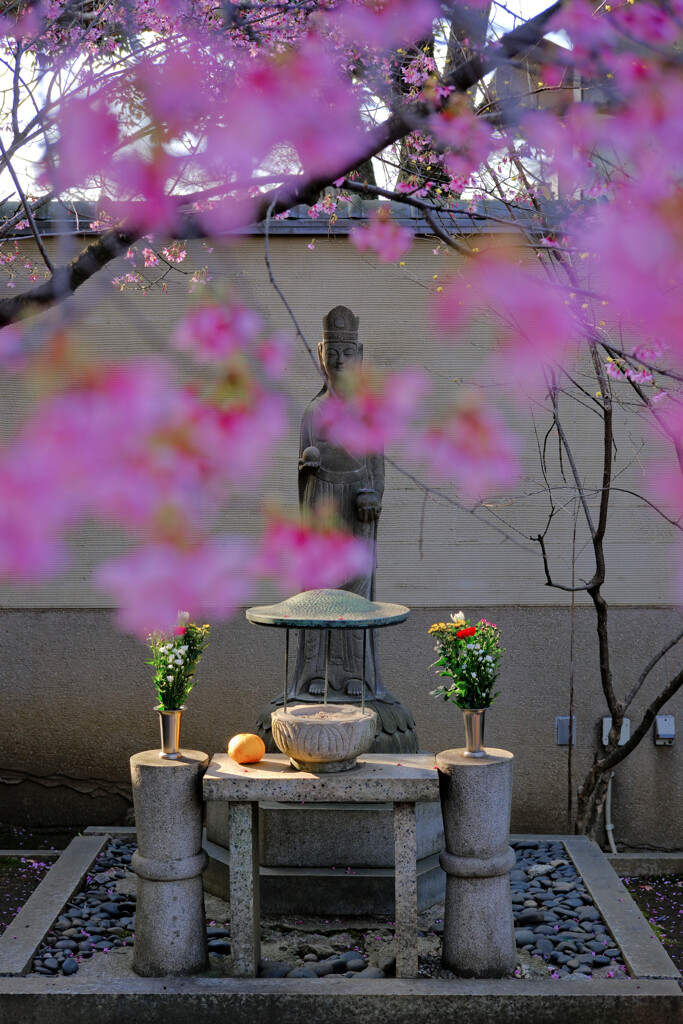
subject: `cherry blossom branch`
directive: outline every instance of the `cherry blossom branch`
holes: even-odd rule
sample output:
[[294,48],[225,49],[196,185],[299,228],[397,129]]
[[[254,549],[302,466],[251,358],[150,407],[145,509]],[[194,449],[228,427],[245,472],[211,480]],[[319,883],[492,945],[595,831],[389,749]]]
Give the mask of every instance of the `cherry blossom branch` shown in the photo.
[[[12,161],[6,160],[6,165],[16,189],[25,212],[35,241],[44,262],[51,274],[54,274],[55,269],[54,265],[47,252],[37,227],[30,204],[27,200],[18,177],[11,162]],[[5,147],[0,137],[0,153],[5,157]]]
[[[0,238],[8,237],[13,229],[21,220],[25,219],[25,213],[24,208],[20,202],[21,208],[10,218],[0,224]],[[31,209],[34,214],[39,209],[56,198],[56,192],[53,190],[38,199],[31,202]]]
[[[126,223],[110,230],[69,264],[55,269],[50,280],[19,295],[0,301],[0,327],[55,304],[74,292],[87,279],[122,253],[143,234],[143,229],[132,224]],[[395,113],[368,134],[368,139],[364,147],[333,173],[293,186],[285,186],[266,196],[257,205],[255,220],[264,221],[270,209],[270,216],[283,212],[300,203],[313,203],[322,190],[340,177],[345,177],[360,164],[396,141],[413,129],[412,120],[421,121],[423,114],[422,106],[417,103],[399,113]],[[521,54],[541,40],[547,22],[561,6],[562,0],[502,37],[495,51],[490,46],[481,57],[472,58],[449,75],[449,81],[458,91],[466,91],[491,69],[501,63],[500,52],[506,60]],[[192,219],[191,232],[184,231],[174,237],[206,237],[206,233]],[[22,132],[24,140],[32,125],[43,124],[38,116]],[[10,158],[19,141],[15,139],[7,154]],[[179,206],[188,201],[188,197],[179,197]]]
[[90,245],[70,263],[55,269],[50,279],[24,293],[0,300],[0,329],[27,316],[33,315],[63,300],[75,291],[108,263],[125,253],[132,243],[141,238],[142,230],[135,232],[125,232],[118,228],[112,228],[106,232],[95,242]]
[[468,246],[461,242],[455,237],[449,234],[438,222],[435,215],[435,208],[430,203],[376,186],[351,181],[345,178],[340,187],[348,191],[376,196],[380,196],[397,201],[420,210],[434,233],[438,238],[451,248],[467,256],[472,255]]

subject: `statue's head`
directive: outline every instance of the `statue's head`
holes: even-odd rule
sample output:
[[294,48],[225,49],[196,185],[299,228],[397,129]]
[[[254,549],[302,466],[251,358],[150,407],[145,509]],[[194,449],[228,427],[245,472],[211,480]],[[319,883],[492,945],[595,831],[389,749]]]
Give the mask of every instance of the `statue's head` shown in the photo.
[[323,337],[318,346],[318,354],[321,368],[333,388],[340,375],[354,365],[360,363],[362,359],[363,347],[358,341],[359,318],[355,316],[349,308],[340,305],[332,309],[323,319]]

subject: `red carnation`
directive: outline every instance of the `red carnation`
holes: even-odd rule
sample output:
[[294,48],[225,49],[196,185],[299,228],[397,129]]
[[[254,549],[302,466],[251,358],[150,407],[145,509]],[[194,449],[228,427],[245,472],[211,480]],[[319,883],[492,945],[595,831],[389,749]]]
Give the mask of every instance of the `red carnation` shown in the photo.
[[185,627],[181,626],[174,626],[173,629],[173,636],[181,636],[185,635],[186,631]]
[[455,634],[459,638],[466,638],[475,635],[476,631],[476,627],[468,627],[460,630]]

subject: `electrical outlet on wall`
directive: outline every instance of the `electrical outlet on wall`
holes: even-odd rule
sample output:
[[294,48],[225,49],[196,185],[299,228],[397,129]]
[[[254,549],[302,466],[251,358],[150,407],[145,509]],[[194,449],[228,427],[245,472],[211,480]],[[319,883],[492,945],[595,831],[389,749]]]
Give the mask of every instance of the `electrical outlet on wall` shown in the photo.
[[[555,723],[555,741],[557,745],[569,745],[569,716],[556,716]],[[576,716],[572,716],[572,745],[576,745]]]
[[[619,746],[624,745],[630,738],[630,728],[631,726],[630,719],[624,718],[622,722],[621,732],[619,740]],[[607,746],[609,734],[612,724],[612,720],[610,716],[606,716],[602,718],[602,742],[603,746]]]

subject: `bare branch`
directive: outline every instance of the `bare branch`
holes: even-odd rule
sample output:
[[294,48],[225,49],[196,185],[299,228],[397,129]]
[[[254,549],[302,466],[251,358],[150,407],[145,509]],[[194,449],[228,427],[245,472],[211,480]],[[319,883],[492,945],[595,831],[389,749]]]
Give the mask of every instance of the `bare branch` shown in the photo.
[[468,256],[472,255],[471,250],[466,245],[450,234],[437,220],[433,204],[399,193],[380,187],[345,179],[340,187],[348,191],[376,196],[381,196],[393,200],[399,201],[406,205],[420,210],[429,224],[436,236],[448,246],[463,254]]
[[560,441],[568,459],[587,523],[592,537],[595,532],[595,528],[583,485],[581,481],[577,466],[570,446],[559,417],[559,408],[557,396],[557,390],[553,388],[551,391],[551,398],[553,406],[553,417]]
[[315,367],[317,372],[323,377],[324,375],[317,359],[284,293],[280,287],[274,275],[270,257],[270,233],[271,213],[270,209],[266,217],[264,245],[264,256],[271,284],[277,293],[286,309],[295,328],[297,334],[304,345],[309,356]]
[[[31,230],[42,258],[50,273],[54,274],[54,265],[46,250],[36,224],[31,207],[23,191],[18,177],[10,160],[6,159],[6,165],[25,211]],[[5,158],[6,153],[4,145],[0,137],[0,151]]]
[[431,487],[419,478],[401,466],[385,454],[384,459],[400,473],[415,484],[424,493],[436,499],[441,500],[466,513],[500,535],[504,540],[508,541],[526,552],[535,554],[534,550],[523,544],[513,536],[480,514],[474,509],[469,507],[441,491]]
[[650,673],[666,653],[680,642],[683,637],[683,629],[679,634],[665,644],[652,658],[645,667],[624,702],[624,710],[627,709],[645,682]]
[[533,538],[538,542],[541,549],[544,570],[546,578],[546,585],[552,588],[572,593],[590,590],[590,584],[586,584],[579,586],[568,586],[555,583],[552,579],[550,574],[544,537],[542,533]]
[[633,731],[629,740],[625,744],[618,746],[594,766],[603,773],[609,770],[622,761],[637,747],[653,723],[658,712],[678,691],[683,685],[683,668],[669,682],[652,702],[646,711],[638,727]]

